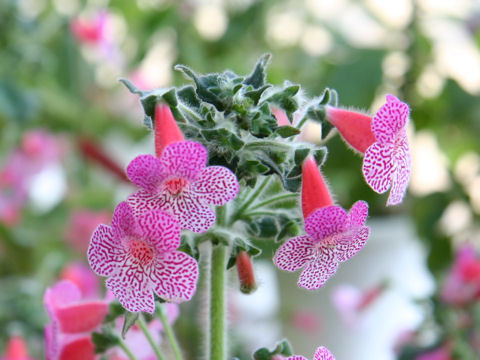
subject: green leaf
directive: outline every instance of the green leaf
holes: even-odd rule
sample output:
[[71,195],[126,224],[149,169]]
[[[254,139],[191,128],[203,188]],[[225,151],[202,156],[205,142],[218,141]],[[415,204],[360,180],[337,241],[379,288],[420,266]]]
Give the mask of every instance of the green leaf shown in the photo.
[[259,59],[255,65],[254,69],[251,74],[244,79],[243,83],[247,85],[252,85],[256,89],[261,87],[265,85],[266,77],[266,69],[273,55],[267,53],[262,55]]
[[105,352],[109,349],[118,345],[119,341],[118,336],[113,333],[111,329],[103,327],[101,332],[92,332],[92,341],[94,345],[95,349],[95,353],[100,354]]
[[109,308],[109,312],[106,316],[103,322],[103,323],[107,323],[112,322],[117,318],[122,315],[126,313],[126,311],[124,307],[117,301],[114,301],[110,303]]
[[270,360],[272,359],[272,355],[270,351],[266,348],[262,348],[258,350],[253,354],[253,356],[254,360]]
[[286,125],[288,126],[282,126],[277,128],[275,132],[275,133],[283,138],[287,138],[292,136],[297,135],[300,133],[300,130],[295,127],[290,126]]
[[271,84],[267,84],[255,90],[246,91],[244,95],[249,98],[253,100],[254,105],[257,105],[262,95],[265,91],[266,90],[272,86]]
[[122,330],[121,335],[124,340],[125,338],[125,337],[128,331],[136,322],[139,316],[139,312],[135,313],[127,312],[125,315]]
[[288,340],[284,339],[278,344],[275,350],[275,353],[280,354],[286,356],[291,356],[293,355],[293,351],[291,345]]

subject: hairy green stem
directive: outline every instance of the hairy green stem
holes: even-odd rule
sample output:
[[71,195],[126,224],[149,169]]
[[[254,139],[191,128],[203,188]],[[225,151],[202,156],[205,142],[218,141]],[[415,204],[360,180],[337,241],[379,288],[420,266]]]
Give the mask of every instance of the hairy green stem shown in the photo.
[[227,247],[221,243],[217,245],[214,245],[211,253],[211,261],[210,296],[210,321],[209,344],[209,360],[225,360],[227,348],[226,339],[226,302],[225,285],[226,263],[226,253]]
[[286,200],[295,199],[298,197],[298,193],[291,194],[293,193],[288,193],[279,196],[267,199],[265,201],[261,202],[250,208],[250,210],[252,210],[260,208],[264,206],[269,205],[273,203]]
[[144,320],[143,320],[142,316],[139,316],[138,321],[137,321],[140,327],[148,341],[154,351],[156,355],[158,360],[164,360],[160,349],[153,339]]
[[137,360],[137,359],[133,353],[131,351],[126,344],[122,339],[121,336],[118,336],[117,339],[119,347],[121,348],[130,360]]
[[268,176],[263,179],[263,180],[259,185],[259,186],[255,188],[253,192],[250,193],[248,197],[245,201],[235,212],[231,219],[230,225],[234,223],[236,220],[240,218],[242,214],[251,204],[262,192],[269,183],[271,178],[272,177]]
[[165,306],[162,304],[160,304],[159,309],[159,315],[161,322],[162,322],[164,331],[169,341],[174,353],[175,359],[176,360],[181,360],[183,359],[178,342],[171,326],[168,321],[165,310]]

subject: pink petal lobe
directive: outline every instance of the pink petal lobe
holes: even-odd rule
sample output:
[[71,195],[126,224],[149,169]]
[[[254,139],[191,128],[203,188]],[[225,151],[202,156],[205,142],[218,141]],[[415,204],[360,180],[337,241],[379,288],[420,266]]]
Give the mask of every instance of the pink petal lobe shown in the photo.
[[368,216],[368,203],[364,201],[358,201],[353,204],[349,212],[350,222],[350,223],[354,225],[363,226]]
[[138,231],[136,221],[133,214],[133,211],[127,202],[125,201],[119,203],[115,209],[112,221],[112,228],[115,239],[119,241],[127,236],[132,236],[136,235]]
[[94,360],[95,356],[94,351],[94,346],[89,333],[88,335],[76,339],[63,346],[61,350],[59,355],[58,360]]
[[206,167],[207,157],[207,151],[205,147],[199,143],[190,141],[184,141],[171,144],[165,148],[160,158],[164,171],[172,177],[177,177],[184,178],[190,181],[195,181],[202,170]]
[[382,193],[388,190],[392,183],[393,175],[396,170],[394,159],[394,144],[389,142],[381,144],[377,142],[368,148],[365,154],[362,170],[365,179],[368,185],[377,193]]
[[180,227],[177,221],[172,216],[161,210],[155,210],[148,212],[139,217],[138,221],[143,233],[142,237],[159,252],[163,252],[176,250],[180,245]]
[[183,302],[191,299],[195,293],[198,277],[198,265],[195,259],[185,253],[178,251],[168,253],[164,254],[163,258],[158,260],[151,274],[151,279],[155,286],[155,292],[164,300],[175,302]]
[[342,232],[344,231],[348,223],[348,214],[344,209],[338,206],[328,206],[315,210],[305,221],[305,230],[313,239],[317,241]]
[[285,359],[287,360],[308,360],[308,359],[300,355],[295,355],[291,356],[289,356],[289,357]]
[[411,157],[407,139],[406,137],[397,143],[397,147],[394,159],[396,166],[396,170],[393,176],[392,187],[387,201],[387,205],[395,205],[401,203],[402,201],[409,183],[411,174]]
[[130,163],[127,168],[127,175],[132,182],[136,185],[147,191],[151,192],[155,192],[165,176],[162,170],[163,170],[161,162],[158,158],[148,154],[149,155],[142,155],[138,156],[133,160]]
[[335,358],[331,352],[325,347],[322,346],[322,347],[317,348],[317,349],[314,356],[314,360],[335,360]]
[[397,134],[400,130],[404,129],[407,123],[409,114],[409,109],[408,105],[402,102],[392,95],[386,95],[387,103],[380,108],[372,120],[372,130],[377,141],[381,143],[390,142],[394,141]]
[[127,264],[116,274],[107,279],[106,284],[107,289],[111,290],[124,308],[131,312],[146,312],[151,314],[155,311],[154,297],[148,275],[145,271],[136,264],[132,264],[130,260],[128,265]]
[[368,239],[370,231],[369,227],[365,226],[360,227],[356,227],[347,235],[342,237],[337,246],[336,249],[337,254],[336,255],[338,261],[343,262],[351,258],[363,248]]
[[235,175],[227,168],[220,166],[210,166],[203,169],[196,182],[192,184],[192,191],[201,199],[207,203],[219,206],[225,204],[237,196],[239,189],[239,184]]
[[281,246],[277,251],[274,258],[275,265],[282,270],[292,272],[297,270],[304,266],[307,261],[313,257],[314,253],[314,244],[312,239],[307,234],[302,236],[298,236],[290,239]]
[[181,196],[168,198],[162,209],[176,218],[182,229],[187,229],[197,233],[202,233],[208,230],[215,222],[216,215],[208,206],[201,204],[195,194],[191,192],[185,191]]
[[[44,298],[44,302],[47,308],[47,310],[52,311],[56,308],[69,305],[78,301],[81,299],[81,293],[79,288],[75,284],[70,281],[66,280],[62,280],[56,284],[53,288],[48,288],[45,293]],[[54,314],[50,314],[51,317]]]
[[130,206],[132,210],[135,217],[138,217],[147,212],[153,210],[161,210],[165,203],[165,197],[160,194],[153,194],[141,189],[128,197],[127,202]]
[[97,275],[104,276],[109,276],[118,268],[125,258],[125,251],[119,242],[114,239],[112,228],[108,226],[101,224],[96,229],[92,236],[88,250],[87,255],[90,266]]
[[55,314],[60,326],[60,330],[65,333],[76,333],[90,331],[99,326],[108,312],[108,303],[105,301],[90,301],[92,302],[80,303],[61,308],[56,309]]
[[318,289],[324,285],[330,277],[334,275],[338,267],[338,262],[335,256],[335,249],[330,248],[322,245],[317,251],[317,255],[315,259],[313,259],[307,263],[298,281],[298,286],[305,288],[309,290],[314,290]]

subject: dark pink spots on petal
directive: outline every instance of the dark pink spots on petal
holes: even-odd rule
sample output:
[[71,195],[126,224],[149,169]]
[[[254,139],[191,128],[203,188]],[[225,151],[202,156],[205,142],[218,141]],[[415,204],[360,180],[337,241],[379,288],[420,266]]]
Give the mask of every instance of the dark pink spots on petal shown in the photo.
[[360,226],[364,225],[368,216],[368,203],[364,201],[357,201],[351,208],[349,212],[350,222],[351,224]]
[[112,221],[112,228],[114,237],[118,241],[122,239],[127,236],[135,236],[138,232],[136,221],[134,217],[132,209],[127,202],[124,201],[119,203],[115,209]]
[[305,231],[316,241],[321,240],[344,231],[348,223],[348,215],[345,210],[338,206],[328,206],[315,210],[305,221]]
[[176,250],[180,244],[180,226],[176,220],[172,216],[161,210],[153,210],[141,215],[138,220],[140,226],[142,231],[142,236],[148,243],[152,245],[155,250],[159,252],[163,252]]
[[394,143],[387,143],[381,144],[376,142],[368,148],[365,154],[362,171],[368,185],[377,193],[382,193],[388,190],[392,183],[393,175],[396,170],[396,166],[394,160]]
[[218,205],[223,205],[234,198],[235,198],[239,190],[239,184],[235,175],[227,168],[220,166],[211,166],[203,169],[196,182],[192,186],[192,191],[203,201],[209,204]]
[[302,236],[298,236],[290,239],[279,248],[276,253],[274,259],[275,265],[282,270],[293,272],[304,266],[306,262],[314,256],[315,250],[313,241],[307,234]]
[[140,155],[130,162],[127,168],[127,174],[131,181],[138,186],[150,192],[155,192],[158,187],[165,176],[163,170],[161,163],[159,159],[151,155]]
[[184,192],[182,196],[167,198],[163,210],[172,215],[178,220],[182,229],[187,229],[197,233],[202,233],[208,230],[215,222],[215,213],[207,206],[201,203],[194,193],[188,192]]
[[336,257],[338,261],[342,262],[346,261],[352,257],[360,251],[364,246],[368,239],[370,231],[369,227],[365,226],[355,227],[350,231],[344,234],[339,241],[336,250]]
[[185,178],[190,181],[195,181],[201,172],[206,167],[207,157],[207,151],[205,147],[199,143],[190,141],[183,141],[174,143],[173,143],[166,147],[161,156],[160,159],[165,172],[171,176]]
[[119,272],[107,279],[106,286],[115,296],[126,310],[133,312],[147,312],[153,314],[155,307],[153,293],[148,275],[138,264],[128,261],[127,264],[122,267]]
[[125,252],[119,241],[115,240],[113,235],[112,228],[103,224],[98,226],[92,236],[88,250],[87,255],[90,266],[97,275],[104,276],[110,276],[118,267],[123,261],[125,257]]
[[396,165],[396,170],[392,182],[392,187],[387,201],[387,205],[395,205],[401,203],[402,201],[409,183],[411,174],[411,157],[409,147],[406,136],[397,142],[397,146],[396,151],[394,157],[394,161]]
[[143,214],[152,210],[159,210],[163,208],[165,204],[165,198],[162,194],[150,193],[144,190],[139,190],[127,198],[127,203],[131,206],[134,216],[137,217],[141,216]]
[[195,292],[198,278],[198,265],[195,259],[183,252],[175,251],[173,252],[165,253],[162,258],[158,259],[156,264],[152,270],[151,279],[154,285],[155,292],[163,299],[175,302],[183,302],[191,299]]
[[308,359],[300,355],[295,355],[291,356],[289,356],[289,357],[285,359],[287,360],[308,360]]
[[372,121],[372,131],[374,134],[377,141],[381,143],[390,142],[394,142],[397,134],[400,130],[404,129],[407,123],[409,114],[409,109],[408,105],[402,102],[392,95],[387,95],[387,102],[377,112]]
[[311,290],[318,289],[324,285],[330,277],[334,275],[338,267],[338,263],[335,252],[335,248],[324,246],[320,246],[317,251],[316,257],[307,263],[298,281],[298,286]]
[[331,352],[325,347],[322,346],[322,347],[317,348],[317,349],[314,355],[314,360],[335,360],[335,358]]

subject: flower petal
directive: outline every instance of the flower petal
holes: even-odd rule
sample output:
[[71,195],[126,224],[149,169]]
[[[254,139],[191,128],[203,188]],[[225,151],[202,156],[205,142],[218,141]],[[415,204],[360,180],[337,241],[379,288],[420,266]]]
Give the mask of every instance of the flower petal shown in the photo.
[[298,286],[311,290],[318,289],[323,286],[330,277],[334,275],[338,267],[338,262],[335,256],[335,249],[322,246],[318,249],[316,257],[307,263],[298,281]]
[[194,193],[184,191],[182,195],[175,197],[170,197],[161,208],[168,213],[173,215],[178,221],[182,229],[187,229],[197,233],[202,233],[208,230],[215,222],[215,213],[207,206],[201,203]]
[[141,155],[132,160],[127,167],[127,175],[134,184],[150,192],[155,192],[162,181],[166,176],[163,172],[163,168],[160,159],[159,159],[149,154],[147,155]]
[[237,196],[239,189],[239,184],[235,175],[227,168],[220,166],[210,166],[203,169],[196,182],[192,184],[192,191],[196,193],[198,197],[207,203],[215,205],[223,205]]
[[127,264],[121,268],[119,272],[107,279],[106,283],[106,287],[113,292],[114,295],[125,309],[131,312],[139,312],[141,311],[153,314],[155,307],[153,293],[150,285],[149,276],[140,266],[136,266],[128,261],[129,264]]
[[125,257],[125,251],[121,245],[120,242],[114,239],[112,228],[108,226],[101,224],[96,229],[92,236],[88,250],[87,255],[90,266],[97,275],[104,276],[110,276],[118,267],[122,262]]
[[402,102],[393,95],[386,95],[387,102],[378,111],[375,115],[372,121],[372,131],[374,134],[377,141],[381,143],[390,142],[394,141],[396,135],[400,130],[404,129],[407,123],[409,114],[409,109],[408,105]]
[[365,154],[362,171],[367,184],[377,193],[382,193],[388,190],[392,183],[393,174],[395,170],[394,155],[394,143],[383,143],[383,144],[376,142],[368,148]]
[[165,197],[161,194],[153,194],[141,189],[128,197],[126,201],[132,209],[134,216],[137,217],[141,216],[143,214],[152,210],[160,210],[164,206],[165,202]]
[[368,203],[364,201],[358,201],[353,204],[349,212],[350,222],[350,223],[354,225],[363,226],[365,223],[366,219],[368,216]]
[[163,299],[168,301],[179,302],[190,300],[195,293],[198,277],[198,265],[195,259],[185,253],[178,251],[166,253],[162,259],[158,260],[151,274],[151,279],[155,286],[155,292]]
[[289,356],[289,357],[285,359],[287,360],[308,360],[308,359],[300,355],[295,355],[291,356]]
[[335,358],[331,352],[325,347],[322,346],[322,347],[317,348],[317,349],[314,356],[314,360],[335,360]]
[[165,148],[160,158],[160,161],[166,174],[172,177],[176,177],[185,178],[192,182],[196,180],[201,172],[206,166],[207,158],[207,149],[199,143],[190,141],[184,141],[171,144]]
[[342,236],[341,240],[339,240],[336,250],[336,256],[338,261],[343,262],[351,258],[363,248],[369,236],[370,230],[368,226],[364,226],[353,229],[348,235]]
[[327,238],[332,235],[340,233],[344,231],[348,223],[348,214],[344,209],[338,206],[328,206],[315,210],[305,221],[305,231],[316,241]]
[[142,237],[158,251],[163,252],[176,250],[180,245],[180,225],[172,216],[161,210],[153,210],[144,214],[139,217],[138,222],[143,233]]
[[411,171],[411,159],[408,142],[406,137],[398,142],[396,151],[394,159],[396,166],[396,170],[393,176],[392,187],[387,201],[387,205],[395,205],[401,203],[405,194],[410,179]]
[[118,204],[115,209],[112,221],[112,229],[114,237],[116,241],[120,242],[120,240],[127,236],[134,236],[138,234],[138,227],[135,219],[133,213],[132,209],[126,201],[123,201]]
[[313,240],[307,235],[304,235],[291,238],[280,247],[275,254],[274,261],[275,265],[282,270],[293,272],[303,267],[308,260],[311,259],[315,252]]
[[79,333],[93,330],[101,323],[108,312],[109,308],[107,301],[89,301],[91,302],[80,303],[56,309],[55,314],[62,332],[67,333]]
[[58,282],[55,286],[51,288],[47,288],[44,297],[44,303],[50,316],[53,316],[54,309],[63,306],[67,306],[80,300],[81,298],[81,293],[79,288],[72,282],[68,280],[63,280]]
[[57,360],[95,360],[94,345],[91,339],[91,334],[86,335],[78,338],[64,345]]

